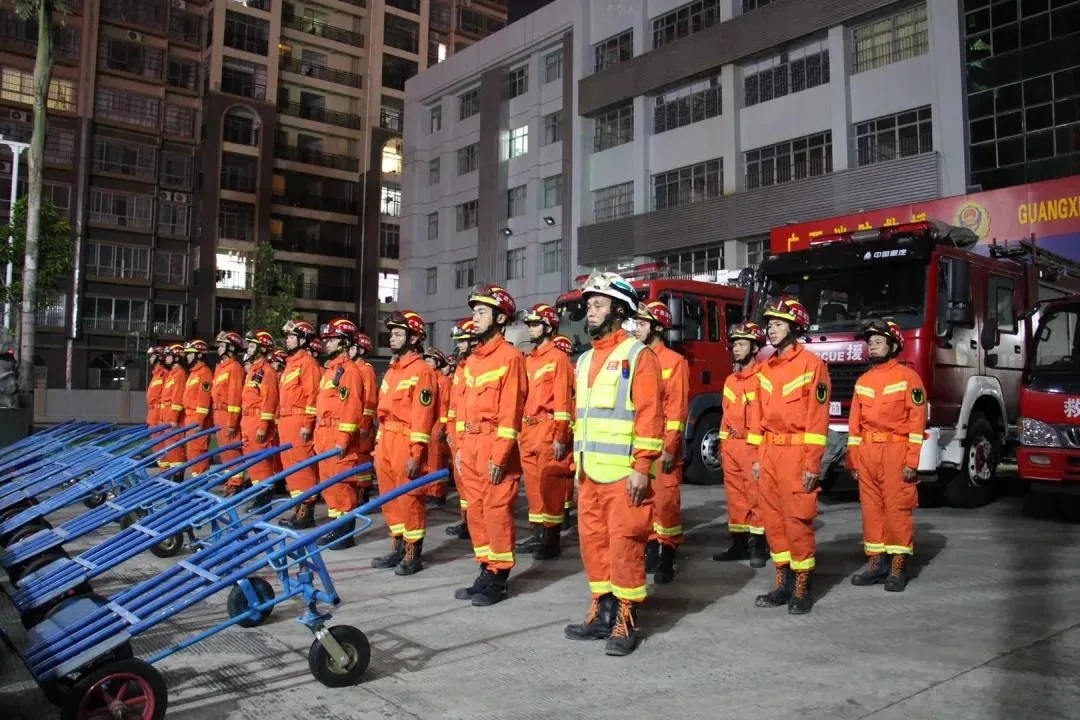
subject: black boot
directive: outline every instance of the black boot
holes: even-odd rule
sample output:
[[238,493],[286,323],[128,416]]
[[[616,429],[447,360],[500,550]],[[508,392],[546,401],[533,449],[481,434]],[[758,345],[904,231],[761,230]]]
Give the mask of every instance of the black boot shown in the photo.
[[887,577],[884,583],[884,589],[889,592],[904,592],[908,580],[906,572],[907,555],[903,554],[893,554],[889,556],[891,560]]
[[631,654],[636,648],[639,640],[636,628],[636,619],[637,615],[636,604],[623,600],[619,600],[615,622],[605,646],[605,654],[612,656],[625,656]]
[[788,566],[775,567],[775,588],[768,593],[755,597],[755,606],[762,608],[774,608],[787,604],[791,597],[792,578],[792,574]]
[[317,544],[333,551],[340,550],[344,550],[355,546],[355,537],[353,534],[355,531],[356,522],[355,518],[351,518],[344,522],[336,529],[318,540]]
[[589,640],[606,639],[610,634],[615,622],[618,602],[610,592],[599,597],[594,597],[584,622],[567,625],[564,629],[564,634],[568,639],[577,640]]
[[448,536],[463,540],[471,540],[468,528],[466,511],[461,509],[461,520],[459,523],[446,527],[446,533]]
[[658,566],[653,576],[654,583],[658,585],[663,584],[667,584],[673,581],[675,574],[675,562],[677,551],[677,547],[660,544],[659,549],[659,559]]
[[469,600],[475,595],[485,590],[491,582],[494,575],[487,567],[486,565],[482,565],[479,574],[470,587],[456,589],[454,596],[457,600]]
[[252,503],[248,506],[247,511],[248,513],[252,513],[264,511],[270,506],[272,499],[272,491],[266,487],[263,492],[256,496]]
[[357,496],[358,507],[367,504],[371,500],[375,493],[373,486],[369,485],[356,488]]
[[426,504],[426,510],[436,510],[445,507],[447,501],[445,497],[428,497]]
[[747,533],[731,533],[731,544],[728,549],[720,553],[715,554],[711,557],[714,561],[723,562],[740,561],[749,559],[749,537]]
[[423,569],[421,557],[423,541],[419,540],[415,542],[405,542],[403,556],[400,562],[395,568],[395,574],[401,576],[406,576],[415,574]]
[[799,571],[793,573],[794,577],[793,585],[794,585],[788,605],[788,610],[789,614],[800,615],[810,613],[813,606],[813,600],[811,594],[811,571]]
[[557,526],[544,527],[542,531],[542,540],[541,545],[534,550],[532,554],[533,559],[538,560],[548,560],[556,558],[561,555],[561,527]]
[[885,581],[889,573],[889,568],[886,555],[874,555],[868,557],[868,562],[862,569],[851,577],[851,583],[856,586],[871,586]]
[[387,569],[396,567],[402,561],[405,551],[404,547],[405,543],[403,537],[391,537],[391,551],[386,555],[374,558],[371,562],[371,567],[378,569]]
[[542,524],[532,523],[533,532],[532,535],[518,542],[515,548],[515,552],[520,553],[532,553],[539,549],[543,543],[543,528]]
[[647,542],[645,549],[645,570],[646,574],[653,574],[658,570],[660,562],[660,543],[656,540],[651,540]]
[[574,526],[575,522],[574,511],[574,507],[566,507],[564,510],[564,515],[562,523],[561,530],[565,532],[571,530]]
[[760,534],[751,534],[748,542],[749,562],[750,567],[755,568],[763,568],[767,563],[769,556],[768,544],[765,536]]
[[490,583],[482,590],[472,595],[471,600],[472,605],[482,607],[494,605],[508,598],[508,579],[510,574],[510,570],[499,570],[492,575]]
[[315,526],[314,507],[314,503],[309,503],[305,502],[297,506],[292,517],[281,521],[282,526],[297,530],[311,529]]

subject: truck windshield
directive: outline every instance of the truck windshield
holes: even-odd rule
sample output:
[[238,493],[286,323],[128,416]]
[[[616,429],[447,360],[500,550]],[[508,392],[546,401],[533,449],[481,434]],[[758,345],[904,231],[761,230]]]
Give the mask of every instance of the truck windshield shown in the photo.
[[559,334],[568,338],[573,345],[572,358],[576,358],[591,347],[591,338],[586,327],[585,314],[586,308],[583,300],[578,299],[570,302],[561,303],[556,307],[560,317]]
[[1026,379],[1033,389],[1057,389],[1068,392],[1074,392],[1080,389],[1080,339],[1077,334],[1080,321],[1080,303],[1053,307],[1042,316],[1035,338]]
[[810,332],[856,331],[865,319],[875,317],[891,319],[903,328],[916,328],[922,325],[925,313],[927,264],[919,262],[898,262],[878,266],[870,270],[861,272],[850,269],[823,269],[787,275],[770,275],[769,299],[781,296],[795,296],[806,306],[811,318]]

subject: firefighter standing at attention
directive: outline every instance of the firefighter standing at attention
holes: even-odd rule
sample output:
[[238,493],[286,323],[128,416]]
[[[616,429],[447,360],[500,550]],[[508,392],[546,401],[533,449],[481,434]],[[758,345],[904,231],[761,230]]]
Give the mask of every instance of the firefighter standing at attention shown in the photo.
[[827,367],[818,356],[808,351],[798,339],[809,327],[809,315],[804,306],[795,299],[783,297],[771,303],[764,313],[767,323],[766,334],[776,353],[761,368],[758,376],[759,390],[756,402],[752,404],[748,443],[759,446],[758,456],[750,469],[759,486],[759,505],[772,560],[776,568],[774,589],[755,598],[756,606],[766,608],[787,605],[790,614],[806,614],[812,610],[811,574],[815,567],[816,539],[812,521],[817,517],[821,464],[827,441],[831,382]]
[[751,467],[757,456],[757,447],[747,444],[750,406],[757,400],[759,366],[755,359],[766,343],[765,331],[757,323],[746,322],[731,327],[728,336],[734,368],[725,381],[722,398],[722,419],[719,431],[729,530],[732,542],[728,549],[713,556],[713,560],[722,562],[749,560],[751,567],[760,568],[765,566],[768,556],[768,549],[758,507],[758,483],[751,475]]
[[147,349],[147,360],[149,371],[149,377],[146,390],[146,400],[147,410],[146,421],[148,428],[154,428],[160,423],[161,413],[160,403],[167,371],[162,362],[162,351],[160,347],[153,346]]
[[[216,436],[218,446],[223,447],[236,441],[240,432],[241,412],[241,397],[243,390],[245,372],[236,356],[244,342],[236,332],[224,331],[219,333],[215,339],[218,360],[215,365],[211,393],[212,399],[213,423],[218,429]],[[232,495],[242,488],[244,479],[242,474],[238,473],[230,477],[224,489],[225,495]],[[219,461],[223,463],[239,458],[241,453],[238,449],[218,453]]]
[[583,563],[593,601],[583,622],[565,627],[566,637],[577,640],[607,639],[605,654],[620,656],[631,654],[637,647],[637,607],[646,597],[645,549],[652,527],[653,495],[650,473],[663,452],[664,423],[662,374],[658,356],[622,329],[623,324],[637,315],[637,294],[631,285],[617,274],[593,272],[581,288],[593,347],[580,357],[576,367],[574,442],[578,491],[578,525]]
[[[381,494],[405,485],[424,474],[430,453],[435,453],[432,434],[438,419],[437,378],[434,369],[424,361],[422,353],[426,336],[426,324],[421,316],[410,310],[392,313],[384,322],[389,331],[389,346],[394,357],[382,380],[377,414],[379,425],[376,464]],[[426,530],[426,506],[429,490],[426,485],[383,504],[382,511],[391,536],[391,549],[387,555],[375,558],[370,565],[375,568],[395,568],[395,574],[403,576],[415,574],[423,568],[421,553]]]
[[[198,423],[199,427],[193,429],[192,434],[211,427],[211,416],[213,371],[205,364],[205,357],[209,350],[207,343],[202,340],[197,339],[187,342],[183,351],[188,373],[184,388],[182,401],[185,424]],[[209,436],[205,435],[188,441],[184,447],[188,463],[209,449]],[[205,472],[210,465],[208,457],[190,466],[190,470],[193,477]]]
[[[186,384],[187,372],[182,362],[183,352],[183,344],[172,344],[163,348],[163,363],[166,369],[166,373],[160,400],[160,421],[169,424],[172,428],[180,427],[184,420],[183,394]],[[161,467],[175,467],[183,464],[185,457],[184,445],[180,445],[167,453],[160,462]],[[167,444],[174,444],[180,439],[174,436]]]
[[[365,358],[373,352],[373,345],[371,339],[366,333],[358,332],[357,341],[348,348],[349,358],[356,364],[362,379],[364,404],[362,417],[358,430],[359,449],[359,464],[371,463],[374,449],[375,421],[378,396],[378,384],[375,369]],[[374,477],[374,471],[364,471],[348,481],[356,489],[359,504],[365,504],[371,496]]]
[[[457,361],[451,380],[451,392],[449,406],[447,412],[447,437],[452,460],[458,446],[457,440],[464,427],[464,421],[459,419],[459,410],[466,389],[465,374],[465,366],[467,358],[476,344],[475,324],[470,317],[456,324],[451,331],[451,337],[454,342]],[[461,518],[459,523],[448,526],[446,530],[447,535],[463,540],[470,540],[467,514],[469,497],[475,490],[467,485],[468,479],[458,472],[453,460],[451,466],[455,486],[458,493]]]
[[271,367],[280,375],[285,369],[288,359],[287,353],[281,349],[274,349],[267,359]]
[[[575,491],[573,479],[575,470],[572,452],[569,459],[569,472],[571,480],[567,483],[565,500],[563,505],[564,509],[564,517],[562,527],[563,531],[570,530],[573,524],[574,495]],[[552,338],[553,345],[570,358],[573,356],[573,344],[567,336],[557,335]],[[571,418],[570,428],[571,436],[571,447],[572,443],[573,418]],[[571,387],[571,400],[573,405],[573,387]],[[571,370],[573,370],[573,360],[571,359]]]
[[535,348],[524,357],[528,386],[520,439],[520,450],[528,504],[528,519],[535,533],[516,547],[517,552],[531,552],[537,560],[553,559],[561,554],[561,531],[564,518],[567,486],[573,482],[570,467],[571,434],[570,430],[574,376],[572,366],[565,354],[556,347],[552,339],[559,326],[559,316],[551,304],[539,303],[529,309],[522,317]]
[[521,462],[518,444],[527,389],[524,355],[504,338],[505,329],[516,316],[516,301],[504,288],[492,285],[477,285],[470,292],[468,303],[473,312],[477,344],[468,358],[465,371],[466,386],[458,418],[458,445],[455,449],[455,467],[470,489],[467,520],[476,560],[481,571],[471,586],[456,591],[455,598],[471,600],[473,606],[490,606],[508,598],[508,579],[515,562],[515,527],[513,513],[521,475]]
[[[287,321],[283,327],[286,362],[279,381],[278,437],[280,443],[292,446],[280,453],[283,467],[289,468],[314,456],[313,437],[321,371],[307,347],[315,337],[315,328],[307,320]],[[285,480],[291,497],[295,497],[319,483],[316,467],[309,465],[291,473]],[[307,529],[315,526],[314,512],[315,498],[296,506],[293,517],[282,521],[283,525],[297,529]]]
[[[433,427],[431,443],[427,456],[424,472],[430,473],[447,467],[449,458],[446,442],[446,427],[449,404],[450,382],[446,370],[448,366],[448,359],[438,348],[426,348],[423,353],[423,359],[435,370],[436,380],[436,423]],[[441,481],[427,486],[428,494],[427,509],[433,509],[445,506],[447,497],[447,482]]]
[[867,343],[871,368],[857,379],[849,417],[848,461],[858,485],[862,513],[864,549],[868,559],[866,567],[851,578],[852,585],[867,586],[883,582],[885,591],[902,592],[907,584],[907,560],[914,552],[913,509],[918,506],[917,473],[926,424],[926,392],[918,372],[896,360],[904,345],[903,333],[894,322],[876,319],[868,321],[862,334]]
[[[242,390],[240,431],[245,455],[268,449],[273,445],[275,420],[279,405],[279,376],[267,360],[268,356],[274,349],[274,339],[266,330],[255,330],[246,334],[246,350],[243,361],[249,368],[246,374]],[[274,463],[268,459],[251,466],[247,472],[253,486],[262,482],[275,473]],[[260,507],[270,502],[272,494],[265,492],[259,496],[257,503]]]

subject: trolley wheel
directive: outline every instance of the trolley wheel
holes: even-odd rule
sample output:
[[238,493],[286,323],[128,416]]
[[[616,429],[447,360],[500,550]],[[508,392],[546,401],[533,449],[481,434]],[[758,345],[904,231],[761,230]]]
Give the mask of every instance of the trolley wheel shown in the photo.
[[[88,599],[95,603],[99,608],[108,604],[108,599],[101,595],[87,588],[83,591],[66,595],[56,603],[43,607],[42,619],[48,619],[58,613],[66,606],[78,600]],[[134,658],[134,653],[130,642],[125,642],[114,649],[106,656],[102,658],[101,662]]]
[[87,508],[92,509],[99,507],[105,503],[107,499],[107,494],[103,492],[98,493],[94,493],[83,500],[83,503]]
[[176,535],[169,537],[150,548],[151,553],[158,558],[172,558],[179,554],[183,548],[184,544],[184,537],[183,533],[177,533]]
[[51,529],[51,524],[41,518],[30,522],[7,535],[3,539],[3,546],[11,546],[41,531]]
[[355,685],[369,666],[371,657],[371,646],[367,637],[360,629],[347,625],[340,625],[329,628],[329,632],[345,651],[349,658],[349,664],[342,668],[329,654],[317,638],[309,649],[308,661],[309,670],[314,678],[327,687],[335,688]]
[[[12,508],[0,515],[0,526],[19,514],[32,505],[27,504]],[[29,526],[30,522],[26,525],[22,526],[13,531],[0,536],[0,545],[5,546],[12,544],[11,537],[23,527]],[[51,528],[51,524],[41,518],[30,521],[39,525],[47,528]]]
[[67,554],[58,549],[53,548],[33,556],[22,562],[15,564],[8,568],[8,576],[12,585],[17,587],[23,578],[57,560],[67,557]]
[[125,530],[141,520],[147,513],[141,510],[137,510],[124,516],[122,516],[119,521],[120,530]]
[[61,720],[88,720],[95,717],[113,717],[136,718],[140,720],[161,720],[165,717],[168,700],[167,688],[161,674],[149,664],[141,660],[132,658],[105,663],[80,677],[65,696],[61,711]]
[[[235,618],[249,611],[249,603],[242,589],[238,586],[234,586],[230,591],[227,600],[227,609],[230,618]],[[274,590],[269,582],[262,578],[252,576],[247,578],[260,601],[270,601],[276,596]],[[272,610],[264,610],[254,618],[249,618],[239,621],[238,625],[245,628],[251,628],[259,626],[270,617]]]

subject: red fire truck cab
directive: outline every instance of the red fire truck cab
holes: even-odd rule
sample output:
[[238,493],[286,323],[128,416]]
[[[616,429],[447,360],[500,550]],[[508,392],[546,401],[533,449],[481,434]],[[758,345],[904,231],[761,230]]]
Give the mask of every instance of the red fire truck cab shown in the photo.
[[[641,302],[660,300],[667,304],[675,320],[675,326],[668,335],[667,343],[687,357],[690,368],[690,400],[685,432],[685,476],[687,482],[695,484],[719,484],[722,479],[720,463],[719,430],[723,384],[732,367],[727,341],[727,328],[743,319],[744,290],[738,287],[721,283],[721,276],[714,282],[675,276],[663,263],[648,263],[620,273],[635,286]],[[563,293],[555,304],[561,318],[560,332],[573,342],[575,359],[590,347],[590,338],[585,325],[585,307],[578,289]],[[578,287],[586,278],[582,275],[574,284]]]

